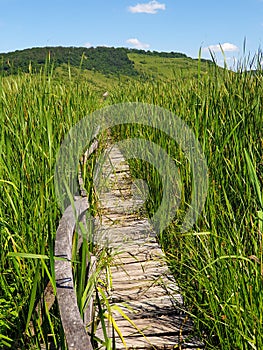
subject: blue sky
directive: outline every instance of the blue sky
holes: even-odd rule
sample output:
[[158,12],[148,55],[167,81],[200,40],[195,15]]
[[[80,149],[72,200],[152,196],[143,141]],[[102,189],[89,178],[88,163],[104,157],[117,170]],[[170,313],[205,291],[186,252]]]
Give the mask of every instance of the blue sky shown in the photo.
[[254,54],[258,49],[263,47],[263,0],[160,0],[156,1],[140,0],[87,1],[79,0],[72,1],[66,0],[47,0],[43,1],[21,0],[0,0],[0,52],[6,52],[30,47],[43,46],[99,46],[134,47],[159,51],[172,51],[181,52],[193,57],[197,57],[199,49],[202,46],[202,57],[209,58],[208,46],[217,56],[218,62],[222,60],[219,44],[221,44],[229,63],[233,62],[233,58],[242,56],[244,41],[246,37],[246,51]]

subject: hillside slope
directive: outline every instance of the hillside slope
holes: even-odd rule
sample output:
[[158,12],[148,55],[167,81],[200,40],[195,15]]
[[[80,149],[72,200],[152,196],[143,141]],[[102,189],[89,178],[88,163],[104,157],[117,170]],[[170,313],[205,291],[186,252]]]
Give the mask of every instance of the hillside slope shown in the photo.
[[141,53],[132,53],[134,52],[128,54],[129,59],[134,62],[134,69],[142,76],[144,76],[161,79],[162,80],[171,80],[175,79],[178,74],[183,77],[198,76],[198,71],[200,68],[200,73],[203,74],[207,72],[210,66],[214,65],[212,61],[207,60],[203,60],[199,61],[183,55],[178,57],[167,57],[160,55],[149,55]]
[[[0,67],[3,75],[17,74],[19,72],[37,72],[44,68],[47,62],[52,64],[53,69],[64,67],[80,68],[84,71],[90,71],[117,78],[121,76],[132,77],[150,77],[164,79],[173,79],[174,75],[178,73],[182,73],[188,75],[197,74],[198,66],[198,61],[189,57],[184,54],[175,52],[164,52],[148,51],[124,48],[102,47],[91,48],[79,47],[44,47],[42,48],[34,48],[5,53],[0,54]],[[213,65],[212,61],[201,60],[200,71],[204,73],[207,69],[208,65]]]

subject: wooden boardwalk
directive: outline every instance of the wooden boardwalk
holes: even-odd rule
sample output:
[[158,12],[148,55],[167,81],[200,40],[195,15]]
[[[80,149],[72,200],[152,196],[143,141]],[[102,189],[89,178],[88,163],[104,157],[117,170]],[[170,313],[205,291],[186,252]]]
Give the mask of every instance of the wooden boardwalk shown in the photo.
[[[139,188],[133,185],[128,165],[118,148],[113,145],[102,168],[102,173],[96,186],[99,199],[100,216],[95,219],[95,237],[97,245],[106,246],[112,251],[113,261],[110,267],[111,272],[112,288],[107,291],[110,304],[116,308],[112,311],[113,317],[124,338],[125,345],[116,331],[116,327],[112,330],[112,323],[108,322],[108,334],[115,340],[116,349],[191,349],[204,348],[203,344],[194,336],[193,323],[184,311],[183,299],[166,263],[164,255],[157,242],[155,234],[152,229],[142,210],[142,205],[147,194],[146,189],[140,194]],[[103,339],[102,330],[98,329],[96,335]]]

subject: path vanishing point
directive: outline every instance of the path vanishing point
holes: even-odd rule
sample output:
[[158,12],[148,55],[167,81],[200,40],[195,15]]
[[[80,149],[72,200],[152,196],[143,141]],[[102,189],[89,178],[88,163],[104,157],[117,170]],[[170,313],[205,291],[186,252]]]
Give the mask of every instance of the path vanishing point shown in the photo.
[[[112,254],[112,261],[110,267],[111,285],[105,292],[112,309],[112,317],[114,321],[114,328],[109,320],[107,324],[108,335],[117,350],[126,349],[203,349],[204,345],[195,335],[193,322],[185,309],[183,300],[178,287],[168,267],[164,254],[159,246],[155,234],[142,210],[142,205],[147,195],[147,191],[139,181],[133,183],[128,164],[125,160],[119,148],[115,146],[109,146],[101,172],[100,179],[96,185],[96,191],[98,198],[99,215],[95,219],[95,227],[94,236],[98,245],[106,246]],[[91,345],[79,315],[73,315],[67,306],[67,292],[70,296],[68,300],[74,300],[74,291],[72,277],[70,275],[71,263],[65,269],[65,262],[56,262],[57,296],[63,325],[69,349],[73,350],[92,349]],[[65,232],[65,225],[60,223],[57,233],[55,253],[58,257],[65,248],[60,242],[63,238],[63,226]],[[103,331],[100,325],[95,333],[98,338],[103,339]],[[102,270],[100,278],[106,280],[106,271]],[[74,233],[67,233],[65,242],[69,242],[70,236]],[[70,247],[66,254],[69,261],[71,257]],[[67,289],[60,281],[66,280]],[[84,209],[79,209],[79,215],[86,208],[84,204]],[[79,203],[83,203],[83,199],[78,199]],[[118,335],[118,328],[122,336]],[[72,231],[72,227],[68,231]]]

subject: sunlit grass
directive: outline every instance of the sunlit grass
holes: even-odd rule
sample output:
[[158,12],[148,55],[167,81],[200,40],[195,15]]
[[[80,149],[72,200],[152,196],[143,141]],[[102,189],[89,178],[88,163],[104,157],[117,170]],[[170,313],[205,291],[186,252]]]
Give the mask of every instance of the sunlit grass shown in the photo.
[[[150,103],[169,109],[184,120],[194,131],[202,147],[207,160],[209,171],[209,190],[204,210],[192,232],[185,234],[180,234],[180,211],[175,221],[159,239],[168,257],[170,266],[179,284],[190,313],[194,319],[201,335],[205,337],[208,348],[237,349],[258,349],[262,347],[262,270],[262,175],[263,161],[262,152],[263,96],[262,71],[256,75],[240,67],[238,74],[227,70],[212,69],[208,75],[202,77],[198,80],[190,79],[186,82],[178,79],[174,85],[159,82],[140,84],[126,87],[127,94],[123,95],[123,90],[117,91],[112,101],[134,101]],[[131,161],[134,176],[149,180],[151,197],[147,203],[150,215],[152,210],[156,210],[155,204],[161,201],[162,189],[158,172],[140,161]],[[123,133],[130,136],[150,138],[169,149],[169,143],[166,137],[159,134],[154,137],[154,130],[150,135],[148,130],[141,131],[122,127]],[[189,172],[183,154],[172,146],[169,151],[176,161],[184,165],[181,174],[186,193],[189,188]],[[181,199],[187,205],[188,195]]]
[[[51,342],[65,350],[64,334],[61,326],[57,304],[48,309],[43,300],[43,293],[48,281],[55,282],[53,252],[55,235],[61,213],[57,205],[53,181],[56,154],[65,134],[80,119],[106,104],[125,102],[143,102],[157,105],[172,111],[191,127],[199,141],[207,160],[209,171],[209,189],[205,207],[197,223],[191,232],[180,234],[180,227],[190,197],[191,187],[190,167],[181,150],[168,138],[149,129],[144,130],[121,128],[119,138],[137,135],[158,143],[179,163],[184,189],[181,208],[176,219],[160,237],[160,242],[166,252],[170,266],[179,284],[186,303],[200,333],[209,348],[234,349],[259,349],[263,347],[263,322],[262,273],[263,269],[262,246],[263,209],[262,204],[263,136],[262,132],[263,80],[262,71],[252,75],[243,65],[238,73],[212,67],[208,74],[198,76],[199,80],[193,77],[187,80],[179,74],[173,84],[159,81],[121,83],[111,91],[110,98],[105,102],[86,80],[53,77],[49,71],[36,75],[30,74],[0,79],[0,159],[0,242],[1,246],[0,343],[0,348],[40,349],[40,344]],[[109,305],[99,282],[99,271],[110,259],[105,252],[101,252],[101,258],[91,280],[87,281],[86,268],[95,249],[85,239],[80,252],[75,248],[73,253],[75,280],[80,311],[84,313],[87,301],[94,297],[102,317],[110,317]],[[148,180],[150,197],[146,203],[149,216],[153,214],[161,200],[162,186],[160,177],[152,166],[134,160],[131,164],[133,175]],[[40,300],[41,318],[35,309]],[[105,333],[105,347],[110,342]]]
[[[59,219],[61,214],[57,206],[53,182],[55,160],[56,154],[65,134],[79,119],[97,109],[101,102],[92,92],[89,83],[75,84],[68,79],[63,82],[56,82],[48,72],[37,75],[23,75],[15,77],[3,78],[0,82],[0,114],[1,126],[0,151],[1,155],[0,174],[0,209],[1,271],[0,322],[1,332],[0,347],[4,346],[17,349],[35,345],[39,346],[40,342],[47,342],[49,334],[55,334],[57,341],[63,341],[63,334],[59,320],[58,310],[56,304],[48,313],[42,303],[42,319],[40,324],[35,309],[37,303],[43,296],[44,289],[50,277],[54,282],[54,270],[53,251],[54,239]],[[19,255],[11,256],[7,253],[21,253],[47,255],[50,260],[36,259]],[[32,333],[32,323],[34,328],[35,338]]]

